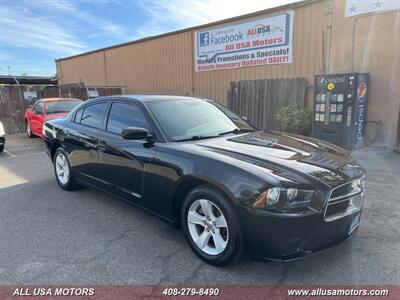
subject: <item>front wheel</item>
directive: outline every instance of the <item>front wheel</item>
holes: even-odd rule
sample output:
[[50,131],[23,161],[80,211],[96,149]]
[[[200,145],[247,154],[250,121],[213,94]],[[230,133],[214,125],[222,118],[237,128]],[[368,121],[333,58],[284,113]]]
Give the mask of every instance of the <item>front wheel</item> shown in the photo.
[[242,226],[239,219],[229,198],[219,191],[208,185],[203,185],[192,190],[186,198],[182,208],[181,220],[185,237],[195,254],[208,263],[215,266],[224,266],[232,263],[240,258],[244,242]]
[[74,177],[71,171],[70,163],[69,162],[67,152],[61,148],[58,148],[54,156],[54,170],[57,182],[61,188],[65,189],[66,190],[73,190],[77,188],[77,185],[74,179]]

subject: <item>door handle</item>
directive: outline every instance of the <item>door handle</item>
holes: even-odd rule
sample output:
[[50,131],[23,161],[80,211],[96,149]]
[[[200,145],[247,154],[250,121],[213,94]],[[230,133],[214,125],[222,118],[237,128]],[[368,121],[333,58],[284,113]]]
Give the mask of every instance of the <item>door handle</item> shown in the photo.
[[97,144],[96,147],[97,150],[103,152],[105,152],[106,148],[106,145],[103,143],[101,142]]

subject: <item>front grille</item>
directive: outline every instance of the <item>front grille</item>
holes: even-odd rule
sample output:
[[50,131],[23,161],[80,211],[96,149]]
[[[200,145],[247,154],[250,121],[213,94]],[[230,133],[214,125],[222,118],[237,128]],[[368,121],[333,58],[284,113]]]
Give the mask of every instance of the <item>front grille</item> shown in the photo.
[[353,181],[348,182],[332,189],[326,208],[325,212],[324,217],[327,222],[333,221],[346,216],[360,210],[362,205],[365,189],[365,178],[364,177],[353,180],[361,183],[358,185],[352,185]]
[[342,201],[328,205],[326,213],[326,217],[327,215],[328,217],[333,215],[345,212],[348,208],[350,203],[350,200],[344,200],[346,201]]
[[333,190],[331,195],[331,199],[334,198],[341,197],[339,196],[345,195],[350,193],[352,189],[352,185],[351,182],[350,182],[338,187]]

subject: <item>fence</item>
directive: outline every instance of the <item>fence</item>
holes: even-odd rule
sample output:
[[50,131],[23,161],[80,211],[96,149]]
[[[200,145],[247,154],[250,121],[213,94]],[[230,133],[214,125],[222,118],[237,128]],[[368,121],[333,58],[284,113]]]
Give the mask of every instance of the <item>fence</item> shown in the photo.
[[255,80],[247,81],[231,82],[230,89],[228,92],[228,104],[230,109],[242,116],[246,116],[252,124],[261,129],[270,130],[282,130],[276,120],[275,116],[278,110],[282,107],[290,104],[294,104],[305,107],[306,78],[294,78],[292,79],[277,79]]
[[24,113],[28,106],[32,103],[32,99],[52,98],[56,97],[67,98],[78,98],[84,100],[97,96],[117,95],[122,94],[122,87],[95,87],[73,86],[4,86],[0,88],[0,120],[4,125],[6,133],[10,134],[24,131],[25,129]]

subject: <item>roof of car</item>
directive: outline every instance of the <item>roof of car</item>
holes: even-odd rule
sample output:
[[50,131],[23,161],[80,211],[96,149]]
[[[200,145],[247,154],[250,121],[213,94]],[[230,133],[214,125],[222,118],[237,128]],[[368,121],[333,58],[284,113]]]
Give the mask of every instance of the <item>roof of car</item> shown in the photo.
[[164,95],[142,95],[130,94],[128,95],[122,95],[106,96],[95,98],[92,99],[95,100],[106,100],[112,98],[122,98],[134,100],[142,102],[166,101],[171,100],[194,100],[194,99],[198,100],[202,98],[199,98],[188,96]]
[[83,101],[83,100],[75,98],[42,98],[44,99],[39,99],[46,102],[53,101],[60,101],[75,100]]
[[172,100],[191,100],[196,99],[198,100],[199,98],[192,97],[188,96],[166,95],[139,95],[132,94],[128,95],[123,95],[119,97],[121,97],[134,99],[143,102],[161,101]]

